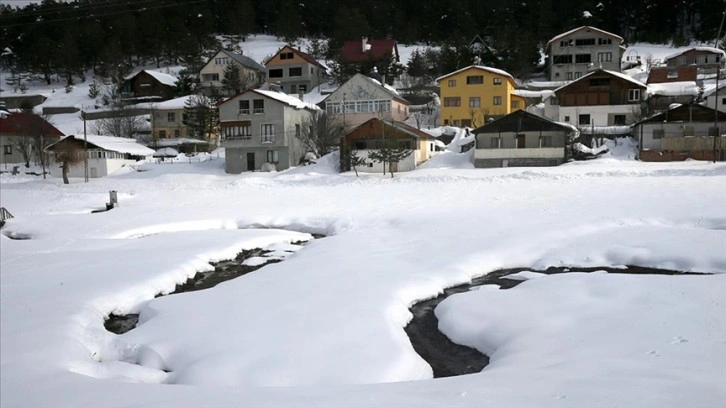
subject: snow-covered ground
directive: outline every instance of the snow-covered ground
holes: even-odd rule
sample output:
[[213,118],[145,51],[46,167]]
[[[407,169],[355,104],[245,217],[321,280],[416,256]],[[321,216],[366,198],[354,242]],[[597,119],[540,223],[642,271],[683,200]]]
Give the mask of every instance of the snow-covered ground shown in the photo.
[[[640,163],[614,149],[606,158],[549,168],[471,169],[468,154],[443,153],[438,165],[395,175],[335,173],[335,157],[325,157],[316,164],[277,173],[223,174],[223,157],[192,163],[150,163],[106,178],[63,185],[59,179],[0,173],[0,204],[15,215],[0,234],[0,406],[138,407],[219,406],[333,407],[350,406],[480,407],[523,406],[554,407],[631,406],[644,407],[721,406],[726,398],[726,219],[724,215],[726,164],[691,161],[676,163]],[[408,307],[417,300],[434,296],[444,288],[503,267],[614,266],[626,264],[715,273],[707,276],[633,276],[577,273],[557,276],[520,275],[530,280],[513,289],[498,291],[488,287],[451,297],[437,308],[442,330],[452,338],[490,354],[493,362],[479,374],[432,380],[431,368],[415,353],[403,329],[411,317]],[[230,258],[243,248],[269,247],[312,238],[310,232],[328,235],[313,241],[287,259],[208,290],[155,298],[215,260]],[[104,316],[110,313],[141,312],[139,327],[121,336],[103,329]],[[118,190],[119,208],[93,215],[108,199],[108,190]]]

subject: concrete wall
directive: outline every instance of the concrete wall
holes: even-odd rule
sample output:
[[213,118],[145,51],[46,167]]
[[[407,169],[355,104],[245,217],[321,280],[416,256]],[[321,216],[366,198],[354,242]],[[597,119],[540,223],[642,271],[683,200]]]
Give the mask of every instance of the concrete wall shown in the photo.
[[[356,168],[358,172],[371,173],[383,173],[383,164],[379,162],[375,162],[368,159],[368,155],[371,150],[358,150],[358,156],[366,159],[366,165],[362,166],[357,166]],[[397,168],[394,172],[402,172],[411,171],[416,168],[416,149],[413,152],[397,164]],[[385,171],[388,175],[389,169],[388,164],[387,163]]]
[[[89,178],[93,178],[104,177],[127,165],[133,164],[137,162],[136,160],[117,159],[94,159],[88,158]],[[85,172],[84,163],[80,163],[69,168],[69,177],[74,178],[85,178]],[[49,169],[52,176],[62,178],[62,171],[59,163],[54,162],[49,165]]]
[[605,105],[577,106],[559,107],[559,116],[556,120],[561,122],[568,123],[578,127],[586,127],[589,125],[579,125],[578,120],[580,114],[590,114],[590,121],[594,120],[594,126],[614,126],[614,115],[626,115],[626,124],[632,124],[636,119],[640,117],[640,105],[636,104],[628,104],[624,105]]

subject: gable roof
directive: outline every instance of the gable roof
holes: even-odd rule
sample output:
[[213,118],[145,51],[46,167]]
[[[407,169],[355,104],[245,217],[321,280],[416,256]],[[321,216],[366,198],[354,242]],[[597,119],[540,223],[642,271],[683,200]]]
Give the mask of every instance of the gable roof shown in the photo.
[[[278,50],[273,56],[268,59],[268,62],[281,53],[282,51],[287,49],[294,53],[300,57],[307,62],[320,67],[320,68],[327,69],[322,64],[317,61],[314,57],[295,48],[290,45],[285,45]],[[267,65],[267,62],[264,64]]]
[[435,137],[423,131],[403,122],[399,122],[384,120],[380,118],[371,118],[350,130],[345,134],[347,135],[352,133],[356,130],[371,122],[377,121],[382,123],[388,128],[393,128],[411,136],[417,139],[436,139]]
[[44,136],[59,137],[65,136],[62,132],[42,117],[34,114],[23,112],[6,114],[0,121],[0,135],[39,135],[40,131],[44,132]]
[[580,78],[560,87],[554,90],[555,93],[585,79],[596,74],[601,73],[605,73],[612,76],[620,78],[633,84],[634,85],[644,89],[647,88],[647,85],[640,82],[627,75],[623,74],[619,72],[601,69],[598,69],[587,74],[581,77]]
[[722,56],[722,57],[726,56],[726,52],[720,49],[711,47],[692,47],[687,49],[686,49],[673,54],[667,56],[663,58],[663,61],[667,61],[682,55],[688,52],[693,51],[709,52],[714,54],[718,54]]
[[363,39],[361,40],[354,40],[344,42],[341,52],[342,59],[346,62],[365,62],[371,59],[378,60],[382,59],[392,53],[398,62],[399,58],[397,47],[397,42],[391,39],[373,40],[365,39],[367,45],[370,46],[366,51],[363,51]]
[[548,41],[547,46],[548,46],[552,43],[568,36],[582,30],[588,30],[597,32],[597,33],[619,39],[621,44],[624,40],[623,38],[617,35],[591,26],[582,26],[560,34],[554,37]]
[[718,122],[726,121],[726,113],[712,109],[712,108],[697,104],[690,104],[686,105],[681,105],[661,112],[635,123],[633,127],[644,123],[683,122],[713,123],[718,114]]
[[136,142],[134,139],[109,136],[91,135],[86,135],[84,140],[84,135],[70,135],[46,147],[46,150],[53,151],[55,146],[65,141],[78,142],[82,142],[87,141],[87,145],[109,151],[138,156],[149,156],[154,154],[154,150],[151,149]]
[[155,79],[160,83],[164,85],[174,87],[178,79],[176,76],[156,71],[150,70],[142,70],[135,73],[129,75],[124,78],[125,80],[129,80],[134,78],[142,73],[146,73],[151,76]]
[[302,109],[317,110],[321,109],[317,105],[303,101],[296,97],[281,92],[259,89],[248,89],[233,96],[219,103],[219,106],[223,105],[247,93],[255,93],[262,96],[279,102],[296,109]]
[[392,98],[406,105],[411,105],[406,99],[402,98],[398,92],[393,88],[388,85],[370,77],[359,73],[356,73],[349,79],[328,96],[321,102],[325,102],[334,94],[338,95],[344,89],[344,86],[355,79],[359,79],[365,81],[367,81],[383,90],[385,92]]
[[699,89],[695,80],[691,81],[684,81],[660,83],[654,83],[648,84],[647,93],[653,96],[692,96],[694,97],[698,95]]
[[531,113],[524,110],[517,110],[503,117],[497,119],[473,130],[472,134],[527,131],[562,131],[568,133],[573,131],[573,127],[558,123],[551,120]]
[[465,67],[453,72],[444,75],[440,77],[436,78],[435,82],[439,82],[444,79],[470,69],[476,69],[503,76],[511,80],[512,84],[516,86],[516,84],[512,75],[505,71],[500,69],[478,65],[472,65]]
[[218,54],[223,53],[228,56],[236,62],[243,66],[266,74],[266,67],[253,60],[252,58],[245,56],[241,54],[237,54],[227,50],[221,49],[215,55],[215,57],[210,58],[207,62],[202,69],[211,63]]
[[719,84],[718,88],[714,85],[705,87],[706,88],[703,94],[703,97],[708,97],[714,94],[718,90],[718,92],[723,93],[722,89],[726,88],[726,83],[723,83]]

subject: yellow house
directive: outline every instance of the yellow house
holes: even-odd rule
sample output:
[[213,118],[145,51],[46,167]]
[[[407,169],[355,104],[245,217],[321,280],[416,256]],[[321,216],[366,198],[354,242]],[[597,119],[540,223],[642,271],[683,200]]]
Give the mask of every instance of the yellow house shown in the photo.
[[478,127],[483,125],[491,118],[496,118],[504,116],[516,110],[525,108],[525,98],[514,94],[515,86],[514,78],[508,73],[502,70],[478,65],[472,65],[435,79],[440,85],[441,106],[440,110],[442,123],[446,125],[466,127]]

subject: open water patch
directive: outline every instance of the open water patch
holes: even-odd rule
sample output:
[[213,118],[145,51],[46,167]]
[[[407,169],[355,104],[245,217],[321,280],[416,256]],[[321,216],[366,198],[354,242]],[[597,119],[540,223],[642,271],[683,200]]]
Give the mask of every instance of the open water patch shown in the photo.
[[[215,268],[210,271],[198,272],[186,281],[176,285],[174,292],[157,294],[156,298],[160,297],[212,288],[220,283],[243,276],[264,266],[282,261],[303,247],[306,242],[294,242],[289,244],[274,244],[266,248],[256,248],[239,252],[235,258],[210,264]],[[139,314],[127,314],[121,315],[111,313],[104,322],[104,327],[109,331],[116,334],[123,334],[135,328],[138,323]],[[314,240],[323,236],[312,233]]]
[[489,363],[489,357],[476,349],[454,343],[438,329],[438,320],[434,312],[436,306],[451,295],[469,291],[477,287],[485,285],[495,285],[504,290],[512,288],[538,274],[547,275],[574,272],[603,272],[621,274],[638,274],[692,276],[708,275],[710,273],[688,272],[631,265],[620,267],[549,267],[543,270],[539,270],[531,268],[513,268],[497,270],[473,279],[470,283],[458,285],[444,289],[443,293],[437,297],[424,300],[416,303],[409,308],[414,317],[404,329],[408,336],[415,351],[432,367],[434,378],[441,378],[481,372]]

